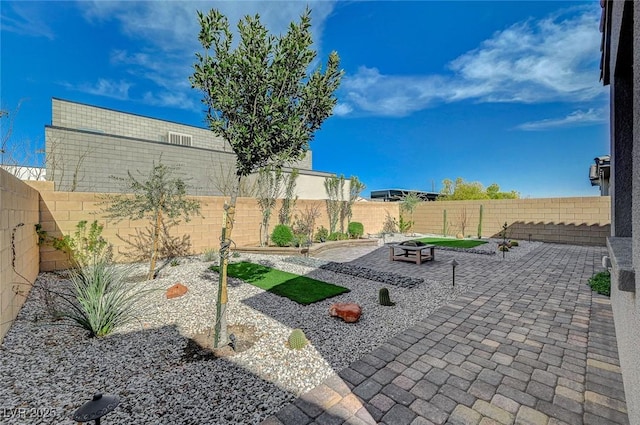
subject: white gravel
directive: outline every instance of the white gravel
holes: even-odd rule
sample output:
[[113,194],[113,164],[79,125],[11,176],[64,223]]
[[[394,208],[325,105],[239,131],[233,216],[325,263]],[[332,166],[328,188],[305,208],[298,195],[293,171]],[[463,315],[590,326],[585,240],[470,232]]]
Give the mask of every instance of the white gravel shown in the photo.
[[[228,424],[255,424],[276,412],[296,396],[316,386],[335,371],[342,369],[396,334],[411,326],[465,289],[459,285],[453,290],[449,284],[430,281],[410,289],[388,286],[395,308],[378,305],[378,290],[385,284],[312,267],[313,262],[288,261],[287,257],[248,254],[232,260],[248,260],[347,287],[351,292],[306,306],[272,294],[238,280],[230,279],[228,316],[229,324],[251,325],[257,329],[258,339],[252,348],[231,357],[188,362],[182,359],[186,338],[213,326],[218,275],[208,270],[209,265],[197,258],[182,259],[179,266],[163,268],[155,281],[134,284],[143,287],[155,287],[161,289],[146,296],[138,321],[105,338],[87,338],[85,331],[64,325],[65,321],[52,322],[45,308],[42,286],[60,287],[69,283],[54,273],[42,273],[0,349],[0,408],[8,409],[11,414],[0,415],[0,423],[73,423],[70,415],[96,392],[119,395],[121,405],[105,417],[105,423],[122,424],[186,424],[205,423]],[[361,320],[353,325],[327,315],[329,306],[335,302],[356,302],[364,308]],[[302,328],[312,344],[299,351],[291,350],[285,344],[292,328]],[[164,290],[179,282],[188,286],[188,292],[182,297],[167,301]],[[142,264],[137,271],[144,273]]]

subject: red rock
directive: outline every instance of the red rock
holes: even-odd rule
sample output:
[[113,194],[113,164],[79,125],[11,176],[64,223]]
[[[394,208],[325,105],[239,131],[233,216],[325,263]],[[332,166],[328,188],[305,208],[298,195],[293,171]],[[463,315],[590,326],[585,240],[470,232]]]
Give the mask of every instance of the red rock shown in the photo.
[[338,317],[342,318],[345,322],[350,323],[357,322],[360,317],[362,312],[362,308],[358,304],[352,303],[335,303],[329,307],[329,314],[334,317]]
[[188,288],[185,286],[179,283],[178,283],[167,289],[166,294],[166,298],[169,299],[176,298],[182,296],[187,292]]

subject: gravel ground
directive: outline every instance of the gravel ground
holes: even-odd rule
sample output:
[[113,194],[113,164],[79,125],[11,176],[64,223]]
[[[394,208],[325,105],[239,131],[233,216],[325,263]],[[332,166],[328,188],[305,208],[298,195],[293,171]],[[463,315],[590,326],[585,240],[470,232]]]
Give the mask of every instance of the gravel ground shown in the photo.
[[[246,253],[233,261],[252,261],[347,287],[352,291],[305,307],[233,278],[229,280],[228,324],[253,326],[258,338],[251,348],[234,356],[207,360],[185,359],[184,352],[190,337],[209,328],[214,322],[217,274],[207,270],[211,264],[196,258],[181,259],[179,266],[163,268],[156,281],[135,283],[138,287],[159,289],[148,294],[139,307],[139,321],[128,325],[107,338],[89,339],[83,330],[65,325],[65,321],[52,321],[46,307],[45,287],[59,289],[68,286],[68,281],[53,273],[42,273],[0,349],[0,406],[12,414],[0,415],[0,423],[73,423],[70,415],[96,392],[119,395],[121,406],[104,418],[105,422],[121,424],[186,424],[205,423],[228,424],[255,424],[278,411],[282,406],[408,327],[467,289],[459,284],[454,290],[448,284],[428,281],[411,288],[389,286],[395,308],[378,305],[378,291],[385,283],[317,268],[328,261]],[[335,302],[356,302],[364,308],[361,320],[353,325],[328,316],[328,307]],[[302,328],[312,344],[301,350],[290,350],[285,343],[293,328]],[[179,282],[190,288],[183,297],[167,300],[164,290]],[[135,273],[144,274],[144,265],[138,265]],[[530,251],[522,246],[518,252]]]

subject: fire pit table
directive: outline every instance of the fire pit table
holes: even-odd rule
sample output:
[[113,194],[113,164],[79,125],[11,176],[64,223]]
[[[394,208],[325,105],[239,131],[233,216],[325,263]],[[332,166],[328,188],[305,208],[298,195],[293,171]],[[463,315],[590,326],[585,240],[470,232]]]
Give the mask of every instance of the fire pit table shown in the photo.
[[435,245],[411,245],[396,244],[392,245],[389,245],[390,251],[390,261],[406,261],[418,264],[428,261],[433,261],[435,257]]

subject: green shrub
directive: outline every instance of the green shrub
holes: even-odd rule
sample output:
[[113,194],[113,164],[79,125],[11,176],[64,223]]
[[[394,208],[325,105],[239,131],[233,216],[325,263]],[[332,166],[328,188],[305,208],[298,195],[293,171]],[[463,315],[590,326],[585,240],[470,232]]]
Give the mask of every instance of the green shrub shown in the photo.
[[66,306],[61,315],[71,320],[75,325],[88,330],[91,337],[100,337],[108,335],[117,327],[133,320],[138,312],[137,303],[149,290],[141,290],[128,287],[127,282],[132,270],[128,267],[117,266],[103,261],[94,264],[71,272],[70,279],[73,285],[73,297],[61,293],[57,294],[65,302]]
[[[81,268],[90,266],[99,263],[110,263],[112,256],[112,247],[101,235],[103,228],[95,219],[89,227],[86,220],[81,220],[76,226],[76,231],[72,234],[50,239],[51,245],[56,249],[64,252],[68,254],[71,264],[76,268]],[[41,236],[39,233],[39,240]]]
[[327,238],[328,241],[333,241],[344,240],[348,239],[348,235],[345,233],[338,232],[334,232],[330,234],[329,235]]
[[596,274],[591,277],[588,281],[588,285],[595,291],[599,294],[610,296],[611,281],[610,280],[610,274],[607,270]]
[[348,225],[348,235],[352,238],[357,239],[361,237],[364,233],[364,227],[362,223],[358,222],[350,222]]
[[317,229],[314,240],[316,242],[323,242],[327,240],[328,240],[329,232],[324,226],[321,226]]
[[515,247],[519,246],[519,244],[517,240],[510,240],[509,245],[510,243],[511,247]]
[[289,226],[285,225],[279,224],[274,229],[271,236],[271,241],[277,246],[282,247],[291,245],[294,237],[292,230]]
[[180,261],[177,259],[172,259],[170,263],[171,268],[172,267],[176,267],[176,266],[180,265]]

